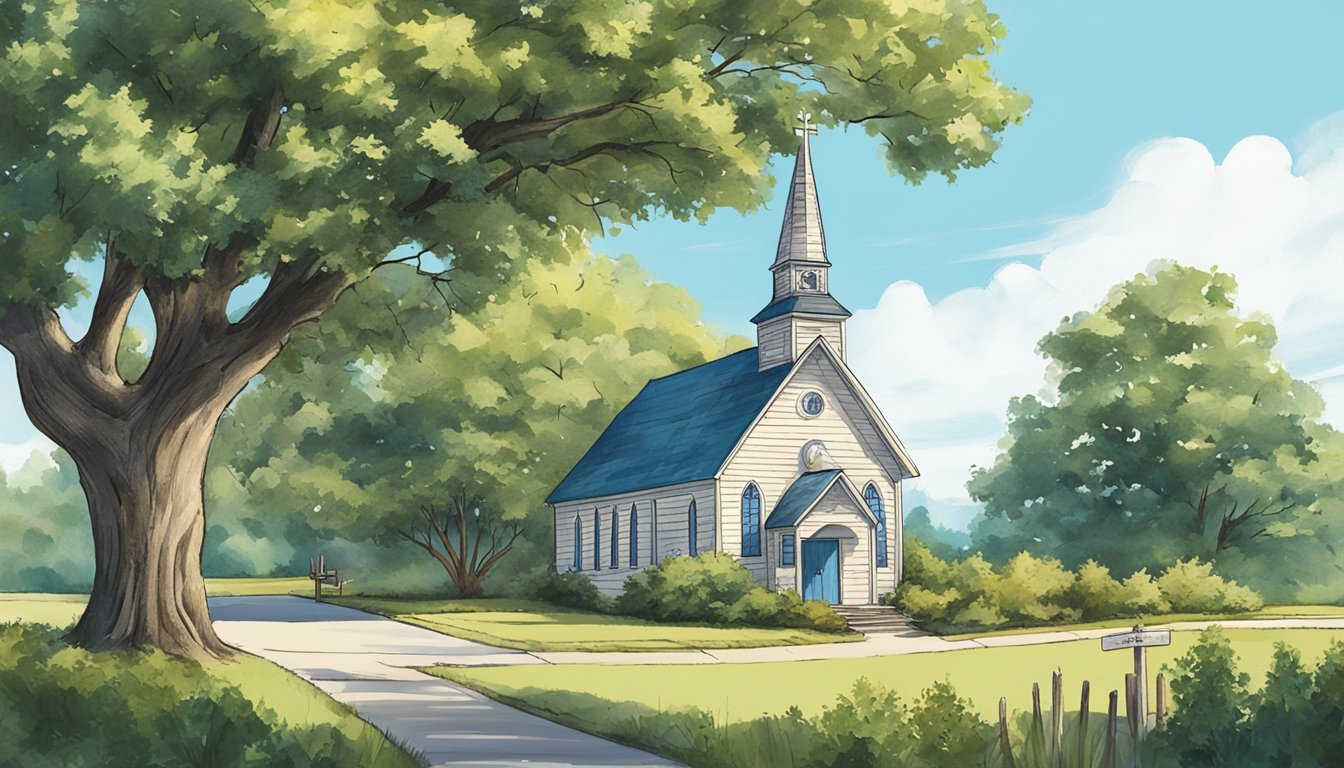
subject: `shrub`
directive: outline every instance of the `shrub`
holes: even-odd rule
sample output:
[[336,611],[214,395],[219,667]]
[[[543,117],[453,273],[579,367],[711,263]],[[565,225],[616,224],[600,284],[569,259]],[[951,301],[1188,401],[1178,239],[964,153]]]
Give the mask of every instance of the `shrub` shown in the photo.
[[991,743],[994,728],[973,712],[968,701],[958,697],[948,682],[938,682],[924,692],[910,707],[892,691],[860,678],[848,696],[843,696],[812,722],[816,735],[808,766],[917,766],[924,767],[977,765]]
[[414,760],[377,735],[377,744],[355,738],[330,725],[302,727],[285,722],[272,711],[247,698],[240,689],[217,678],[201,665],[168,657],[159,651],[96,653],[65,645],[57,630],[41,625],[0,624],[0,766],[98,766],[136,768],[143,766],[353,766],[357,765],[414,766]]
[[535,598],[558,606],[598,612],[608,612],[613,608],[611,599],[602,594],[589,578],[577,573],[558,573],[550,568],[535,578],[529,593]]
[[1179,562],[1167,569],[1157,580],[1157,585],[1173,610],[1179,612],[1206,613],[1230,613],[1257,610],[1263,606],[1263,601],[1254,591],[1223,579],[1212,572],[1212,564],[1191,559]]
[[1021,553],[997,569],[978,553],[954,562],[941,561],[917,540],[906,540],[906,575],[897,591],[884,597],[884,601],[897,606],[927,628],[939,630],[981,630],[1009,626],[1036,626],[1073,621],[1142,616],[1170,612],[1233,613],[1257,610],[1264,602],[1254,591],[1213,574],[1211,565],[1194,560],[1178,562],[1155,579],[1143,569],[1118,582],[1106,567],[1089,560],[1075,572],[1066,571],[1058,560]]
[[771,592],[758,583],[749,570],[728,553],[712,552],[693,557],[677,557],[669,558],[628,578],[622,593],[614,602],[617,613],[658,621],[702,622],[711,624],[786,627],[839,631],[846,627],[845,621],[827,605],[817,602],[805,602],[794,592]]

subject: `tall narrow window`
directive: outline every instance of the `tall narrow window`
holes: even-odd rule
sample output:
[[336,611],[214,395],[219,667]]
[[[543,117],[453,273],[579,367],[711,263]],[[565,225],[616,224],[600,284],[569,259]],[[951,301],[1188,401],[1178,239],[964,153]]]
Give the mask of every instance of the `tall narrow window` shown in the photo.
[[572,571],[581,571],[583,566],[582,562],[583,554],[583,527],[581,519],[577,514],[574,520],[574,547],[572,567]]
[[888,552],[886,518],[884,506],[881,495],[874,483],[869,483],[864,490],[864,498],[877,521],[876,535],[877,545],[877,567],[888,567]]
[[791,533],[782,534],[781,543],[780,565],[785,566],[793,566],[795,563],[795,536]]
[[698,556],[698,527],[696,502],[693,498],[689,504],[688,513],[688,528],[689,550],[690,556]]
[[601,570],[601,535],[600,512],[595,511],[593,523],[594,533],[593,566],[593,570]]
[[636,505],[632,505],[629,515],[629,550],[628,557],[630,568],[638,567],[639,563],[638,522],[638,511]]
[[619,521],[617,508],[613,507],[611,513],[611,534],[609,560],[610,560],[609,567],[614,569],[619,567]]
[[753,483],[749,483],[742,495],[741,510],[741,556],[761,556],[760,522],[761,514],[761,495],[757,486]]

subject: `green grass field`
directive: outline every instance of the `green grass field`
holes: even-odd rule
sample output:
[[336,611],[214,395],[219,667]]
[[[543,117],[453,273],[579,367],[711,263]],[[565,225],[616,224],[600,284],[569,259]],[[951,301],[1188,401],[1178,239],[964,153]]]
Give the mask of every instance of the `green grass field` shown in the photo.
[[302,596],[310,596],[313,590],[312,582],[308,577],[261,578],[206,578],[206,593],[211,596],[240,596],[296,594]]
[[[1006,696],[1011,710],[1028,708],[1032,683],[1048,688],[1051,672],[1058,667],[1064,673],[1068,700],[1076,701],[1081,680],[1091,681],[1091,710],[1105,711],[1108,691],[1123,688],[1125,672],[1132,671],[1132,655],[1126,651],[1102,652],[1096,639],[1036,646],[977,649],[879,658],[746,664],[640,666],[558,665],[464,669],[440,667],[426,671],[566,722],[578,703],[597,704],[582,708],[592,716],[626,717],[619,705],[625,701],[656,711],[699,709],[712,713],[721,723],[739,722],[767,714],[781,714],[794,705],[807,714],[815,714],[864,677],[911,697],[936,681],[946,679],[988,719],[996,717],[998,698]],[[1276,642],[1283,641],[1301,650],[1304,662],[1313,665],[1332,641],[1344,641],[1344,630],[1276,630],[1227,630],[1254,685],[1262,683]],[[1151,675],[1186,651],[1196,640],[1198,632],[1175,632],[1172,647],[1151,650],[1149,660]]]
[[1053,631],[1070,631],[1107,628],[1126,629],[1138,624],[1149,626],[1166,625],[1181,622],[1264,619],[1344,617],[1344,606],[1328,605],[1286,605],[1282,606],[1268,606],[1256,611],[1238,614],[1162,614],[1132,618],[1119,618],[1077,623],[1003,629],[944,635],[950,639],[965,639]]
[[[356,715],[353,709],[334,700],[311,684],[269,661],[241,653],[230,662],[218,662],[205,665],[208,674],[219,681],[236,686],[245,697],[275,712],[279,721],[303,731],[328,724],[360,743],[370,764],[411,768],[421,764],[387,739],[382,733]],[[82,612],[86,599],[83,595],[29,593],[0,593],[0,623],[45,624],[59,628],[72,624]],[[260,583],[245,585],[244,589],[264,589]],[[274,592],[243,592],[240,594],[270,594]],[[245,580],[253,583],[268,580]]]
[[724,627],[657,623],[626,617],[564,609],[536,601],[497,599],[455,600],[430,600],[360,597],[331,598],[336,603],[376,613],[442,633],[496,646],[532,651],[676,651],[692,649],[746,648],[855,641],[863,638],[857,633],[834,634],[800,629]]

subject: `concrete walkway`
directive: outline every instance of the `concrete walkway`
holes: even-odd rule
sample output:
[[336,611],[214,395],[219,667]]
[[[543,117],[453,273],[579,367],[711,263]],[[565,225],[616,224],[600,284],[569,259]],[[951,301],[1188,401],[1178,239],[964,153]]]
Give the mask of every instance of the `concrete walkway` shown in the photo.
[[[1055,631],[1025,631],[1021,633],[970,638],[947,638],[916,630],[898,633],[875,633],[858,642],[743,649],[710,650],[667,653],[589,652],[538,652],[530,654],[550,664],[689,664],[750,663],[878,657],[975,649],[1039,645],[1092,639],[1124,632],[1124,627]],[[1302,617],[1296,618],[1177,622],[1145,625],[1146,629],[1201,630],[1217,625],[1230,629],[1242,628],[1265,629],[1283,628],[1344,629],[1344,617]]]
[[450,664],[483,665],[545,663],[531,654],[474,643],[347,608],[294,597],[212,597],[209,602],[216,630],[223,640],[295,672],[335,698],[353,707],[361,717],[427,756],[433,766],[530,766],[548,768],[678,765],[665,759],[583,733],[522,712],[410,667]]

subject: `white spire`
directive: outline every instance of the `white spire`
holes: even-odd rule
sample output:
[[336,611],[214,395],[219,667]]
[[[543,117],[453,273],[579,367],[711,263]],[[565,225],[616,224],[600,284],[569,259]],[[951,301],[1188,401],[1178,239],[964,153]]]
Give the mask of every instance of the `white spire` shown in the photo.
[[823,226],[810,157],[810,136],[816,134],[817,130],[810,122],[811,114],[799,112],[801,125],[795,128],[795,133],[801,135],[802,141],[796,160],[783,220],[774,267],[789,261],[828,264]]

